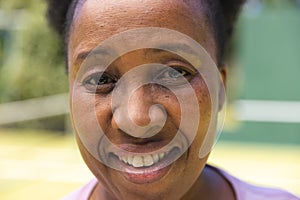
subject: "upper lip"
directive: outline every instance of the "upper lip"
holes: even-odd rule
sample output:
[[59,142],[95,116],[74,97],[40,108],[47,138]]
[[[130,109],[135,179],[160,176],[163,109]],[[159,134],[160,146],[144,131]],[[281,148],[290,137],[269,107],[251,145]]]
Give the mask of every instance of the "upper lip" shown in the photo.
[[131,143],[113,144],[111,141],[109,145],[102,145],[107,147],[104,150],[105,154],[109,156],[109,152],[119,156],[134,155],[141,155],[157,153],[168,152],[175,148],[177,148],[181,151],[185,150],[188,146],[188,144],[185,138],[182,138],[185,136],[178,136],[180,137],[175,137],[170,140],[171,139],[150,140],[143,140],[143,142],[137,143]]
[[168,152],[177,147],[177,148],[182,149],[182,146],[178,144],[172,144],[168,145],[169,142],[165,141],[160,141],[158,142],[152,142],[145,144],[138,145],[134,144],[128,144],[114,145],[110,145],[110,147],[105,151],[109,154],[110,153],[112,153],[119,156],[134,155],[142,155],[156,153]]

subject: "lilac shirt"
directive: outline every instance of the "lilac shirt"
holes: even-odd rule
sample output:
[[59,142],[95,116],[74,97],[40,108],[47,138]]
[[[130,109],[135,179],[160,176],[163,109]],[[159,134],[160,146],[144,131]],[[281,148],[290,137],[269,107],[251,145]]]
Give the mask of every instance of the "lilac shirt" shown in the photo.
[[[255,186],[248,183],[242,181],[232,176],[226,172],[220,169],[213,167],[209,166],[220,174],[230,182],[235,192],[237,200],[300,200],[300,198],[293,195],[285,191],[278,189],[268,188]],[[91,193],[95,187],[98,181],[94,179],[87,184],[81,188],[72,193],[68,196],[62,199],[65,200],[88,200]]]

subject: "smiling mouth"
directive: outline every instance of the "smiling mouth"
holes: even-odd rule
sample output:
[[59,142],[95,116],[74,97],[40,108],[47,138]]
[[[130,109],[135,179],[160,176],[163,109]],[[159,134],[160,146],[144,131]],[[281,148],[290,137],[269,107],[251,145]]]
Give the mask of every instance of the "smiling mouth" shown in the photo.
[[181,148],[175,147],[168,151],[161,151],[153,153],[141,153],[137,154],[135,153],[129,154],[127,151],[127,154],[118,155],[117,153],[110,153],[109,156],[110,163],[119,168],[123,177],[127,180],[133,183],[140,184],[152,183],[159,180],[163,177],[168,174],[172,166],[172,163],[176,161],[182,154]]
[[149,167],[150,167],[161,161],[165,158],[165,156],[169,154],[169,152],[160,152],[162,153],[157,153],[141,155],[129,155],[119,156],[115,155],[119,158],[119,160],[123,162],[123,163],[136,168]]
[[[139,143],[131,143],[115,144],[110,141],[106,137],[101,140],[98,147],[100,161],[110,168],[117,171],[117,173],[131,183],[141,184],[152,183],[161,179],[167,175],[171,170],[175,163],[177,163],[183,155],[187,156],[186,152],[189,146],[188,139],[180,131],[171,141],[167,139],[145,140]],[[116,171],[112,171],[110,172],[116,173]]]

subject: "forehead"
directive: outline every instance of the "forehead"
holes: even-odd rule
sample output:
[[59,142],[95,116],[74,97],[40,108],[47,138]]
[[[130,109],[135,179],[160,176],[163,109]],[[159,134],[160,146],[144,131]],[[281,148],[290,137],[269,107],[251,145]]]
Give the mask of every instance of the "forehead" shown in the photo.
[[207,8],[203,1],[195,0],[116,0],[80,0],[76,8],[73,21],[70,32],[70,38],[68,48],[70,65],[79,52],[83,50],[88,51],[96,47],[106,39],[118,33],[132,29],[147,27],[162,27],[178,31],[191,37],[202,45],[212,56],[214,58],[215,46],[211,29],[206,17]]

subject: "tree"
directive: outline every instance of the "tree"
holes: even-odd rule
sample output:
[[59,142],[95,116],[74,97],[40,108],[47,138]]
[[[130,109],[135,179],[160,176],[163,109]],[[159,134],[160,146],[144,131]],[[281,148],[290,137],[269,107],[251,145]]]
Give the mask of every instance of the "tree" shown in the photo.
[[0,5],[1,9],[5,16],[5,20],[10,22],[8,26],[0,28],[7,33],[6,37],[1,39],[9,45],[4,46],[5,56],[2,60],[6,60],[0,66],[0,102],[12,101],[37,97],[60,93],[67,91],[67,76],[65,72],[63,53],[63,48],[58,38],[48,27],[45,17],[45,2],[37,0],[25,1],[21,0],[5,1],[1,0]]

